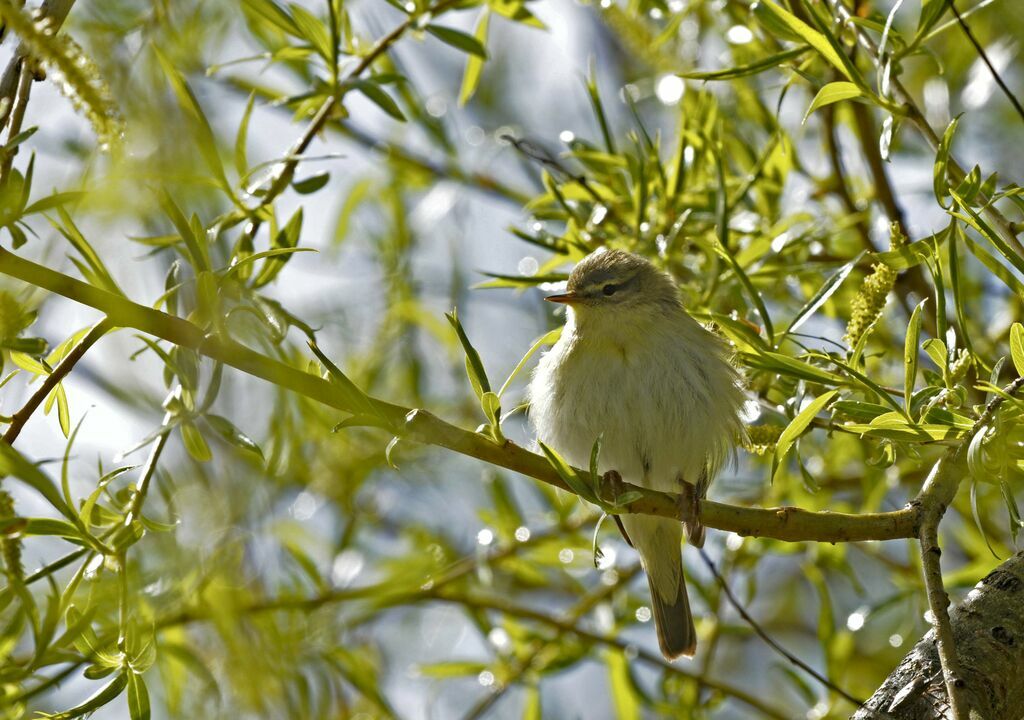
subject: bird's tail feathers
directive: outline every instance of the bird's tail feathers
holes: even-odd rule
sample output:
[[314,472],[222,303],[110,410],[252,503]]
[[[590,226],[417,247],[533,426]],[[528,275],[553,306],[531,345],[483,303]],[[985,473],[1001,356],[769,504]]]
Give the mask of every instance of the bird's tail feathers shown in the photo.
[[696,649],[696,633],[684,580],[680,571],[677,592],[674,598],[668,601],[664,599],[648,576],[653,612],[660,649],[665,657],[670,661],[682,656],[692,657]]

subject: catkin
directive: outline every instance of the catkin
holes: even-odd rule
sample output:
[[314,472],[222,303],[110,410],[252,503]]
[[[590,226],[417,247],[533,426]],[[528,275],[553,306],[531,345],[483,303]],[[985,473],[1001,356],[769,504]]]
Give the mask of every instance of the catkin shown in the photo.
[[[855,347],[872,325],[881,315],[888,297],[896,282],[897,272],[887,265],[879,263],[872,266],[872,272],[866,276],[858,293],[851,303],[851,315],[844,338],[851,349]],[[907,245],[907,238],[899,224],[895,222],[890,225],[890,249],[895,250]]]

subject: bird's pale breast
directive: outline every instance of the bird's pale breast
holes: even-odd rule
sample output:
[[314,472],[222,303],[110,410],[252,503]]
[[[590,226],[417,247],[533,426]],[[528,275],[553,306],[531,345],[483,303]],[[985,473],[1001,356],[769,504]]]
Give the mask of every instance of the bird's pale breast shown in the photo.
[[[628,344],[582,338],[568,333],[542,358],[531,385],[531,415],[540,439],[556,449],[575,465],[586,467],[595,440],[602,435],[600,471],[618,470],[627,481],[666,491],[675,490],[678,476],[695,483],[709,455],[720,452],[721,438],[732,433],[726,412],[732,412],[733,377],[720,354],[718,340],[691,321],[692,325],[674,333],[670,327],[646,336],[644,343]],[[718,409],[724,400],[726,409]]]

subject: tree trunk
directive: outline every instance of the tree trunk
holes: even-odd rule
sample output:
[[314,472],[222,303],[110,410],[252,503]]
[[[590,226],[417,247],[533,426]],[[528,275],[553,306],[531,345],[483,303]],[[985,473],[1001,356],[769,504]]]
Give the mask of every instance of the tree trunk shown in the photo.
[[[985,577],[951,613],[955,643],[963,671],[965,698],[972,717],[984,720],[1021,720],[1024,716],[1024,552],[1019,552]],[[949,717],[949,706],[936,648],[934,631],[930,631],[915,646],[862,708],[853,716],[853,720],[878,720],[883,717],[898,720],[928,720]]]

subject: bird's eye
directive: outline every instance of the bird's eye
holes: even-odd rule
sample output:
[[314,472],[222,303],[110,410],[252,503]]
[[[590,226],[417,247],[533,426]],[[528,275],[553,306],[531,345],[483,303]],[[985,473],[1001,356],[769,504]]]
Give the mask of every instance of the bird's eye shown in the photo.
[[614,294],[618,290],[618,286],[612,284],[608,284],[603,287],[602,291],[605,296],[610,296]]

